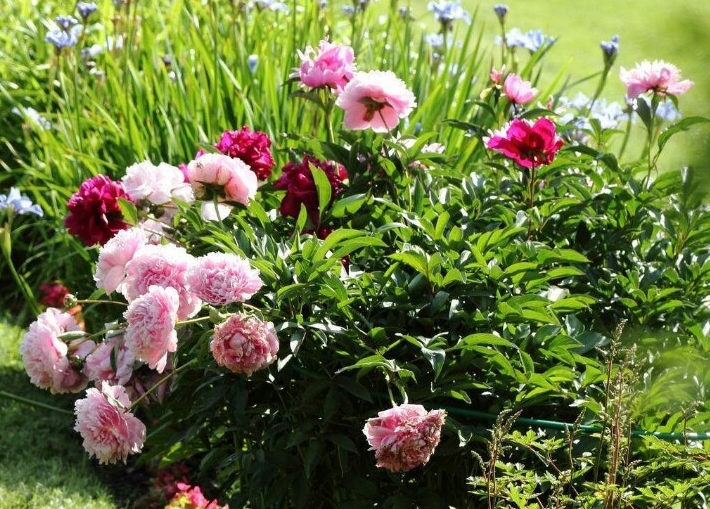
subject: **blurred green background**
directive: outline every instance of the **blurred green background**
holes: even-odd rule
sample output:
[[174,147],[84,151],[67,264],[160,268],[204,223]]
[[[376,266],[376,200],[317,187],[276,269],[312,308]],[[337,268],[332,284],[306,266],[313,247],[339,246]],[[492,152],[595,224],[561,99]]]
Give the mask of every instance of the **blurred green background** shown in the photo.
[[[519,28],[524,32],[537,29],[558,40],[544,60],[544,71],[538,87],[543,91],[560,72],[574,81],[601,70],[603,59],[599,44],[615,35],[620,36],[620,52],[610,75],[603,97],[610,101],[624,102],[624,87],[618,78],[619,67],[632,68],[640,60],[664,60],[679,66],[683,78],[696,82],[694,88],[679,98],[679,108],[683,116],[710,116],[710,13],[710,1],[672,0],[521,0],[493,1],[461,0],[465,9],[476,16],[474,22],[483,32],[483,42],[491,41],[501,32],[493,7],[500,3],[508,6],[506,29]],[[686,165],[693,167],[702,181],[704,193],[710,192],[710,128],[702,126],[692,128],[686,135],[676,137],[659,161],[662,170],[676,170]],[[427,11],[428,1],[416,0],[411,4],[415,17],[433,31],[439,29],[432,13]],[[593,80],[579,86],[572,95],[578,91],[591,94],[598,81]],[[627,153],[629,158],[637,157],[639,152],[633,150]]]

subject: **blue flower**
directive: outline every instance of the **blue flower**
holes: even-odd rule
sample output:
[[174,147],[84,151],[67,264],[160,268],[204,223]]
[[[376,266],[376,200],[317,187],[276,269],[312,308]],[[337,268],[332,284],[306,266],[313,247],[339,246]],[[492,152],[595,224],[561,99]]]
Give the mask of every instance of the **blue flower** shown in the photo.
[[23,117],[25,117],[41,128],[43,130],[48,130],[52,128],[51,123],[35,109],[31,107],[24,108],[24,112],[15,106],[11,111],[17,115]]
[[247,60],[247,64],[251,73],[253,73],[256,71],[258,64],[258,55],[254,54],[252,54],[248,56]]
[[0,194],[0,210],[11,208],[15,213],[20,214],[32,213],[41,217],[43,216],[43,212],[40,206],[32,203],[32,202],[26,195],[21,195],[19,190],[12,186],[8,195]]
[[505,17],[508,11],[508,6],[503,4],[498,4],[493,7],[493,9],[497,17],[502,21]]
[[604,57],[605,66],[610,67],[613,63],[617,56],[619,51],[619,35],[614,35],[610,41],[602,41],[600,44]]
[[61,29],[65,31],[69,31],[73,27],[78,24],[78,20],[70,15],[65,16],[57,16],[54,21]]
[[546,35],[540,30],[531,30],[525,33],[524,33],[518,28],[514,28],[506,33],[504,42],[500,36],[496,38],[496,44],[500,45],[504,43],[508,48],[522,47],[533,53],[545,46],[550,46],[555,42],[555,38],[550,37]]
[[288,14],[289,10],[288,6],[284,3],[279,1],[271,0],[256,0],[256,4],[258,8],[262,9],[267,9],[278,12],[282,12]]
[[439,3],[429,2],[427,9],[433,12],[436,20],[440,22],[444,31],[451,29],[454,21],[459,20],[464,20],[467,24],[471,24],[471,16],[467,11],[463,9],[459,0],[450,2],[440,1]]
[[93,2],[77,2],[76,8],[83,20],[86,21],[90,15],[98,10],[97,4]]
[[45,37],[45,41],[54,45],[57,50],[60,50],[67,47],[72,47],[76,45],[78,41],[78,39],[73,30],[68,32],[60,29],[53,29],[48,32]]
[[431,46],[435,50],[440,50],[444,48],[445,39],[443,34],[439,33],[432,33],[426,34],[423,38],[424,42]]

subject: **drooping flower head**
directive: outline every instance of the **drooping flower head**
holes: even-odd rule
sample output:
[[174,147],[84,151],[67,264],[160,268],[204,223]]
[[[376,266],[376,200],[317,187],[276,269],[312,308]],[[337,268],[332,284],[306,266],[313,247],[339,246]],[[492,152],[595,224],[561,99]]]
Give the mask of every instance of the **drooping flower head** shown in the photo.
[[416,467],[427,463],[440,441],[440,434],[446,415],[445,410],[434,410],[427,412],[422,405],[404,404],[378,413],[378,417],[369,419],[363,430],[370,446],[370,450],[374,450],[377,461],[377,467],[385,468],[394,472],[408,471]]
[[96,244],[103,245],[119,231],[129,227],[122,215],[118,202],[119,197],[130,200],[120,181],[113,181],[105,175],[98,175],[87,180],[81,185],[79,190],[71,197],[67,205],[69,212],[64,222],[70,233],[76,236],[87,246],[92,246]]
[[86,357],[82,371],[90,381],[97,382],[106,381],[112,384],[125,386],[129,381],[133,373],[133,365],[135,360],[135,356],[126,346],[123,334],[118,334],[107,338],[101,343]]
[[557,153],[563,144],[563,140],[557,136],[554,123],[547,118],[541,117],[534,122],[524,119],[514,119],[504,130],[494,133],[486,142],[487,148],[497,151],[512,159],[524,168],[531,168],[551,163]]
[[40,388],[48,389],[53,393],[77,392],[83,390],[87,383],[87,379],[75,366],[72,361],[77,360],[81,361],[92,351],[95,345],[92,341],[80,341],[74,346],[60,339],[61,334],[82,330],[72,315],[55,308],[48,308],[45,312],[41,313],[29,327],[20,346],[20,353],[26,370],[32,383]]
[[695,84],[689,80],[681,80],[680,70],[674,65],[660,60],[656,60],[652,62],[644,60],[631,69],[620,68],[620,78],[627,89],[627,96],[632,99],[638,97],[639,95],[650,91],[661,96],[670,95],[679,95],[685,93]]
[[171,287],[177,291],[179,298],[178,318],[182,320],[194,316],[200,309],[202,302],[196,295],[189,290],[187,283],[187,272],[194,259],[186,250],[173,244],[159,245],[148,244],[140,247],[126,265],[126,275],[122,293],[130,303],[147,292],[153,284],[164,288]]
[[523,80],[521,77],[511,72],[505,79],[503,85],[503,93],[508,99],[508,100],[517,105],[521,105],[526,104],[533,100],[538,90],[532,86],[531,82]]
[[259,131],[251,131],[248,126],[244,126],[241,130],[226,131],[221,135],[220,140],[214,145],[221,153],[240,160],[247,165],[256,176],[258,180],[264,181],[268,179],[272,172],[275,163],[271,153],[271,147],[272,143],[268,136],[264,133]]
[[128,323],[125,333],[125,343],[127,348],[137,359],[147,363],[150,368],[162,373],[166,366],[168,353],[175,352],[177,348],[177,334],[175,327],[178,318],[179,298],[178,292],[173,287],[150,286],[147,292],[134,300],[129,305],[124,315]]
[[321,169],[327,177],[331,185],[331,198],[333,199],[339,196],[343,190],[343,184],[348,178],[347,170],[341,164],[330,161],[321,161],[310,155],[306,154],[302,162],[289,162],[283,168],[281,176],[274,184],[274,188],[287,191],[280,205],[280,214],[298,219],[301,205],[304,205],[313,223],[318,224],[320,216],[318,196],[311,166]]
[[123,292],[123,283],[126,273],[126,266],[138,249],[147,243],[147,236],[143,229],[138,227],[134,227],[119,232],[103,246],[100,249],[95,273],[93,277],[98,289],[104,289],[108,295],[117,290]]
[[190,290],[205,302],[212,305],[223,305],[235,302],[245,302],[263,286],[258,270],[251,267],[249,261],[235,254],[216,252],[211,252],[196,259],[188,271],[187,280]]
[[265,322],[255,317],[239,313],[232,315],[224,322],[215,327],[213,339],[210,344],[210,349],[218,365],[226,368],[235,373],[243,373],[249,375],[258,370],[265,368],[275,360],[279,345],[274,327],[271,322]]
[[129,454],[141,452],[146,434],[145,425],[129,411],[131,403],[123,387],[119,385],[112,386],[106,382],[102,382],[101,389],[91,388],[86,391],[86,397],[77,401],[75,405],[76,421],[74,429],[79,432],[83,439],[83,446],[90,456],[95,456],[101,465],[115,463],[120,460],[125,462]]
[[347,129],[356,130],[364,130],[370,127],[373,131],[382,133],[391,131],[398,125],[399,119],[407,117],[416,105],[415,95],[407,88],[406,84],[391,71],[372,71],[368,72],[356,72],[334,103],[345,111],[344,124]]
[[326,39],[320,41],[317,51],[308,46],[304,52],[297,51],[302,62],[298,70],[292,76],[298,78],[306,86],[312,88],[328,87],[339,94],[352,78],[356,67],[354,63],[354,49],[349,46],[333,44]]

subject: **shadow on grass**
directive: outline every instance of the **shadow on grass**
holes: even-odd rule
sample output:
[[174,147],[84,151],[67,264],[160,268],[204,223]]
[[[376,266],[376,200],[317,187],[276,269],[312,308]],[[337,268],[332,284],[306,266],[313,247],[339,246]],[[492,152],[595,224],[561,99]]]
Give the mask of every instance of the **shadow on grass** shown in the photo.
[[[87,509],[109,509],[134,507],[130,504],[146,491],[147,477],[143,471],[130,465],[100,465],[84,451],[80,435],[74,429],[73,404],[77,395],[54,395],[32,386],[22,367],[0,365],[0,388],[5,394],[0,394],[0,494],[0,509],[19,508],[79,507]],[[52,410],[7,397],[7,393],[56,408]]]

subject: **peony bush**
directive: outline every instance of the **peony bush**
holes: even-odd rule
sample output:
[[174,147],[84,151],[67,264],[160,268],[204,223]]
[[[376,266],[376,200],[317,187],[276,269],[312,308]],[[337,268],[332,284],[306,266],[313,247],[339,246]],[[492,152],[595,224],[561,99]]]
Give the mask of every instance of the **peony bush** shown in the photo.
[[[709,483],[707,383],[710,214],[694,197],[693,171],[660,167],[660,155],[672,137],[707,118],[667,119],[691,85],[672,64],[643,62],[633,70],[618,70],[628,95],[613,107],[598,96],[612,73],[619,39],[603,44],[597,95],[570,98],[567,86],[544,94],[536,69],[555,40],[537,32],[505,31],[508,8],[493,8],[505,36],[486,58],[445,41],[472,20],[457,2],[431,4],[443,38],[411,38],[411,20],[392,11],[392,42],[361,39],[367,3],[337,17],[323,6],[301,6],[286,17],[287,5],[271,2],[223,12],[226,21],[242,20],[244,25],[217,22],[211,7],[179,4],[190,22],[216,23],[213,30],[234,30],[240,45],[250,42],[249,30],[288,26],[297,18],[310,39],[284,56],[240,51],[244,62],[221,63],[204,76],[188,50],[178,60],[162,59],[161,84],[178,89],[172,99],[192,100],[180,90],[197,74],[211,84],[218,121],[206,128],[185,126],[186,103],[167,104],[155,122],[172,119],[164,133],[181,133],[183,151],[152,149],[162,138],[145,135],[145,151],[131,144],[121,160],[98,147],[112,164],[95,165],[71,190],[54,218],[82,272],[74,274],[63,306],[49,300],[24,337],[20,351],[31,382],[52,392],[77,394],[75,427],[88,454],[102,463],[189,464],[198,486],[181,481],[165,507],[422,507],[570,507],[577,503],[603,507],[658,507],[657,485],[668,489],[665,501],[702,508]],[[62,65],[116,65],[112,59],[71,51],[85,32],[57,22],[64,35],[47,37]],[[642,153],[638,159],[622,160],[632,130],[641,132]],[[670,445],[654,442],[660,432],[684,446],[682,463],[669,461]],[[132,31],[136,50],[151,27],[126,24]],[[130,68],[133,56],[114,41],[115,58]],[[116,30],[136,12],[116,5]],[[282,71],[278,86],[267,78],[269,64]],[[142,71],[149,77],[157,60],[144,59]],[[350,23],[350,37],[335,29]],[[203,496],[201,485],[220,499]]]

